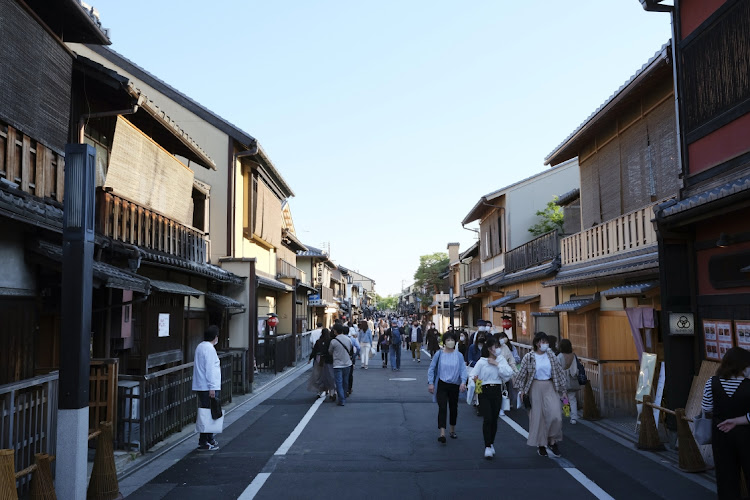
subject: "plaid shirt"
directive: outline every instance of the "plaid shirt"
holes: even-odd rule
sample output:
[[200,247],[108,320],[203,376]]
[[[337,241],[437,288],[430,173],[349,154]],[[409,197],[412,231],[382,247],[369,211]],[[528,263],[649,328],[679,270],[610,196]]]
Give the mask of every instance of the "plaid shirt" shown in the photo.
[[[536,360],[534,352],[530,352],[523,357],[519,371],[514,377],[513,384],[516,389],[525,394],[529,394],[530,389],[536,372]],[[561,394],[567,390],[567,381],[564,371],[551,350],[545,352],[549,358],[551,367],[552,379],[556,391]]]

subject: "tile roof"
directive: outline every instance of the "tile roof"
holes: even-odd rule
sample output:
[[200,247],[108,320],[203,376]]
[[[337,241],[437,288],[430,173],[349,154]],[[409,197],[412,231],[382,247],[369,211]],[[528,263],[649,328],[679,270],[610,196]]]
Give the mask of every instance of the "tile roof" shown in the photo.
[[62,208],[52,203],[44,201],[20,190],[15,184],[4,181],[0,186],[0,212],[12,218],[57,232],[61,232],[63,224],[63,212]]
[[551,159],[558,153],[581,132],[597,118],[597,116],[604,112],[609,105],[614,103],[618,97],[626,94],[626,90],[642,76],[654,69],[662,61],[667,61],[671,55],[670,47],[671,41],[668,41],[638,70],[623,84],[601,105],[592,113],[565,139],[550,153],[546,156],[544,161],[545,165],[550,164]]
[[525,304],[538,301],[540,300],[540,296],[541,295],[538,294],[534,295],[530,295],[518,297],[508,302],[508,304]]
[[486,307],[491,308],[503,306],[518,298],[519,294],[518,290],[507,294],[503,297],[494,301],[490,302]]
[[327,252],[317,248],[310,245],[304,244],[307,249],[306,251],[298,251],[296,256],[305,257],[322,257],[327,258],[328,256]]
[[258,286],[260,286],[281,291],[288,292],[294,291],[292,287],[284,283],[272,278],[257,274],[256,277],[258,282]]
[[576,188],[563,194],[559,195],[555,203],[559,206],[563,206],[580,198],[580,188]]
[[656,275],[658,271],[659,259],[656,245],[633,251],[615,255],[610,257],[597,259],[574,265],[562,266],[554,279],[544,282],[543,286],[557,286],[569,284],[581,284],[607,280],[607,279],[649,275]]
[[572,298],[568,301],[550,308],[551,311],[558,312],[575,312],[581,309],[599,303],[599,297],[594,297],[592,298]]
[[152,288],[159,292],[189,296],[200,296],[205,294],[204,292],[183,284],[166,281],[150,279],[150,283]]
[[555,274],[559,268],[559,260],[555,258],[555,260],[516,272],[506,274],[503,278],[496,283],[490,283],[502,286],[534,280],[546,277]]
[[244,304],[233,299],[216,293],[210,292],[206,292],[206,299],[217,304],[225,309],[232,310],[245,310]]
[[670,200],[659,205],[656,210],[656,215],[658,219],[664,219],[698,207],[706,205],[712,202],[727,198],[733,195],[750,190],[750,176],[746,176],[737,179],[731,182],[704,192],[692,196],[680,201]]
[[197,275],[203,276],[220,282],[234,284],[238,285],[243,284],[246,278],[234,274],[220,267],[205,263],[199,263],[191,261],[153,250],[137,247],[143,260],[166,266],[170,266],[180,268]]
[[644,282],[646,283],[631,284],[615,287],[601,292],[601,295],[605,297],[622,297],[637,296],[641,295],[645,292],[653,289],[659,287],[659,282],[657,281]]

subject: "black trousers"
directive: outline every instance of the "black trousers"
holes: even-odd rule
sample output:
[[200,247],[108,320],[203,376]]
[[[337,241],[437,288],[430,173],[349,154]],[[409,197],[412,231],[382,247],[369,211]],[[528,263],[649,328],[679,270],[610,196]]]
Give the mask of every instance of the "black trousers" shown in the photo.
[[450,412],[450,426],[456,426],[459,390],[460,385],[448,383],[438,379],[436,390],[436,397],[438,405],[438,429],[446,429],[447,412],[449,406]]
[[478,397],[480,408],[480,412],[483,417],[483,435],[486,448],[495,443],[494,442],[498,426],[498,420],[502,399],[502,385],[490,386],[484,386],[483,384],[481,393]]
[[741,478],[740,470],[744,471],[746,487],[750,490],[750,450],[747,443],[750,438],[750,429],[744,426],[738,426],[728,433],[722,432],[714,428],[712,435],[712,445],[714,456],[718,497],[721,500],[738,499],[742,498],[740,491]]
[[[210,408],[210,402],[209,391],[197,391],[197,395],[198,403],[199,408]],[[199,433],[199,447],[213,441],[213,433]],[[215,393],[215,398],[220,399],[220,391],[216,390]]]

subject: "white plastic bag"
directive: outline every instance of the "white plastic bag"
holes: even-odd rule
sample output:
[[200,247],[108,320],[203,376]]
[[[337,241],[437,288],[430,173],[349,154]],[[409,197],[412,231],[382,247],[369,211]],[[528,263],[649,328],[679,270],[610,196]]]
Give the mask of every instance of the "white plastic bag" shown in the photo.
[[508,392],[507,390],[503,390],[502,395],[501,407],[501,411],[510,411],[511,407],[510,406],[510,401],[509,397]]
[[224,414],[219,418],[214,420],[212,417],[210,408],[198,408],[196,424],[196,432],[201,433],[206,433],[215,434],[223,432],[223,426]]

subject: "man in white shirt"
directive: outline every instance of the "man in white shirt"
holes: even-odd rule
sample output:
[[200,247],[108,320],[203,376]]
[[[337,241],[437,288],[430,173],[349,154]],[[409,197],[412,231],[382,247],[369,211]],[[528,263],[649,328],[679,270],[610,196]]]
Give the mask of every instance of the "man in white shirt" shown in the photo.
[[[212,324],[204,333],[204,341],[198,345],[195,352],[192,390],[197,392],[197,396],[199,408],[210,408],[210,401],[215,397],[218,401],[221,385],[221,377],[220,362],[215,347],[218,342],[219,328]],[[198,450],[205,451],[213,451],[219,449],[218,443],[211,433],[200,433]]]
[[316,326],[317,328],[311,332],[310,339],[311,347],[314,347],[315,344],[322,334],[322,330],[323,324],[322,322],[317,322]]

